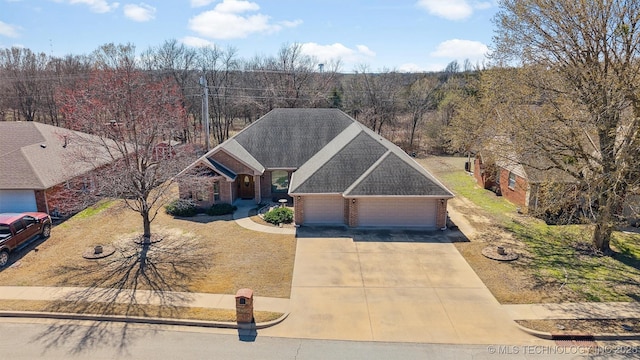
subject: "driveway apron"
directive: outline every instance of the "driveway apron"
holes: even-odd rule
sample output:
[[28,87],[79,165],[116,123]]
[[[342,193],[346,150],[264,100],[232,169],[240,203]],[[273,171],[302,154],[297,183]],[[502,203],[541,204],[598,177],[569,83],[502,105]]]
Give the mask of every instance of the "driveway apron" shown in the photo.
[[404,232],[364,231],[353,233],[347,238],[342,231],[304,229],[299,232],[298,237],[289,316],[284,322],[274,327],[261,330],[261,335],[303,338],[376,341],[482,344],[533,344],[544,342],[519,330],[515,324],[449,240],[445,232],[426,232],[420,233]]

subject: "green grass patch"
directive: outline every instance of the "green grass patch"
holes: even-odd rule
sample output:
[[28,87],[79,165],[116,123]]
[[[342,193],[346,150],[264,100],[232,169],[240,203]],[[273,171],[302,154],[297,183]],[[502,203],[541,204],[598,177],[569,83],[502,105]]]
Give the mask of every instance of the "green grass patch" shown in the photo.
[[102,200],[100,201],[94,205],[87,208],[75,215],[76,218],[80,219],[84,219],[89,218],[98,214],[113,204],[115,202],[112,200]]
[[495,217],[502,218],[505,213],[510,212],[515,212],[517,208],[515,205],[498,196],[494,193],[480,188],[473,177],[463,171],[455,171],[439,174],[439,177],[447,187],[449,187],[456,195],[461,196],[470,200],[475,204],[481,207],[490,214]]
[[536,284],[530,287],[542,286],[549,291],[570,290],[571,297],[564,301],[640,301],[640,234],[614,232],[611,244],[615,252],[614,256],[601,256],[593,252],[591,245],[592,225],[547,225],[544,221],[529,217],[513,216],[518,207],[488,190],[481,189],[473,177],[461,170],[438,172],[438,178],[458,196],[464,197],[483,209],[486,214],[523,244],[525,252],[512,266],[518,267],[534,276]]

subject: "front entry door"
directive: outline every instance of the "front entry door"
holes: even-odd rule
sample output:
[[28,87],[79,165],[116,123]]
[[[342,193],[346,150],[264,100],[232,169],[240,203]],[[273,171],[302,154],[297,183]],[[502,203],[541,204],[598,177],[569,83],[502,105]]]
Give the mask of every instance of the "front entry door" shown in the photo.
[[239,181],[239,195],[241,199],[255,199],[254,177],[250,175],[241,175]]

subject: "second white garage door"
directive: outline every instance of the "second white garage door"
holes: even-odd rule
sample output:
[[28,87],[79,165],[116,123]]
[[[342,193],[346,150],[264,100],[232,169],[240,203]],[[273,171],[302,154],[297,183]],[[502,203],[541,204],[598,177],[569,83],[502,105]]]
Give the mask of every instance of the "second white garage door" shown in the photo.
[[344,224],[344,200],[342,196],[338,195],[333,196],[329,195],[325,195],[321,196],[306,196],[304,199],[304,224],[333,224],[340,225]]
[[358,208],[358,226],[395,227],[411,227],[436,228],[437,199],[425,198],[360,198]]

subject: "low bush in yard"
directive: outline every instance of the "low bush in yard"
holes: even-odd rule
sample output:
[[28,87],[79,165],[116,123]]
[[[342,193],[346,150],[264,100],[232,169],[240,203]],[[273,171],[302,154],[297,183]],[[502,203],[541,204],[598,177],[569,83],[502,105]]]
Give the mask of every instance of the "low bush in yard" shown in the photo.
[[167,214],[174,216],[185,217],[190,217],[195,216],[198,212],[198,208],[196,204],[192,201],[187,199],[177,199],[165,206],[165,210]]
[[232,214],[236,209],[237,211],[237,207],[227,203],[219,203],[221,204],[216,204],[212,205],[209,209],[206,210],[206,214],[212,216],[219,216],[223,215]]
[[274,224],[287,223],[291,223],[293,220],[293,212],[290,208],[279,207],[275,208],[264,214],[264,220],[270,223]]

